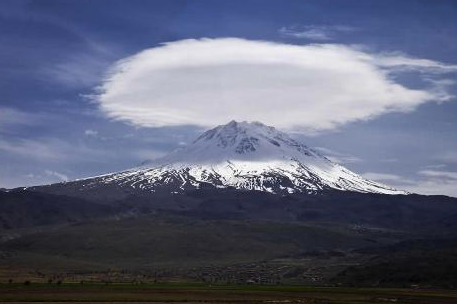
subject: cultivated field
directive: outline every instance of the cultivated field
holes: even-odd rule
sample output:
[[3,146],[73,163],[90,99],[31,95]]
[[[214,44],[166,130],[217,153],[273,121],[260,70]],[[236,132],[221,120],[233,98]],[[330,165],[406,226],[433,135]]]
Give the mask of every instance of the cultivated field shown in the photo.
[[43,302],[64,303],[68,302],[99,303],[129,303],[133,302],[152,303],[185,303],[189,304],[196,303],[318,303],[322,304],[331,303],[357,304],[382,303],[446,304],[457,304],[457,291],[398,289],[331,288],[317,287],[289,286],[218,285],[169,283],[163,284],[143,284],[139,285],[129,284],[37,284],[31,283],[30,285],[20,284],[4,284],[0,286],[0,302],[18,303],[25,302],[39,303]]

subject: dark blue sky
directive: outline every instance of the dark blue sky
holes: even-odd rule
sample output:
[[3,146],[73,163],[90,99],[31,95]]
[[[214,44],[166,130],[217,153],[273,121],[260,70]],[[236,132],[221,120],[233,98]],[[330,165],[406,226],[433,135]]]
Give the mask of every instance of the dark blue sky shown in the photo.
[[[0,188],[54,182],[120,170],[134,166],[146,159],[158,156],[190,141],[203,128],[195,126],[146,127],[110,119],[92,98],[108,69],[119,60],[163,43],[187,39],[232,37],[306,46],[311,43],[353,46],[379,54],[404,54],[411,58],[427,59],[449,66],[457,65],[457,1],[367,1],[321,1],[138,1],[90,0],[58,1],[42,0],[38,1],[0,0]],[[447,101],[427,101],[408,112],[397,112],[380,115],[368,120],[351,122],[314,134],[295,134],[303,141],[365,176],[399,187],[427,193],[441,193],[457,196],[457,105],[456,101],[457,87],[450,82],[456,79],[457,72],[443,73],[419,71],[397,73],[395,81],[411,89],[422,89],[428,79],[449,81],[446,87]]]

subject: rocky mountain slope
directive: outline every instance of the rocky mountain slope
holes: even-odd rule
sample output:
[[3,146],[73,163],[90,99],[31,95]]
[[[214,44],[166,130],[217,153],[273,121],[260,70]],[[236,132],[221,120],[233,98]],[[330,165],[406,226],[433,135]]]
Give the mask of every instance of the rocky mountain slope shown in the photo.
[[[228,124],[218,126],[204,133],[189,145],[173,152],[166,156],[129,170],[75,181],[51,187],[59,193],[59,188],[71,189],[71,192],[90,192],[100,188],[132,193],[182,193],[188,190],[206,188],[234,188],[244,190],[256,190],[277,194],[300,193],[314,193],[324,190],[344,190],[368,193],[395,194],[406,194],[406,192],[366,179],[338,164],[334,163],[319,153],[298,142],[285,133],[258,122],[240,122],[232,121]],[[69,192],[62,189],[64,195]]]

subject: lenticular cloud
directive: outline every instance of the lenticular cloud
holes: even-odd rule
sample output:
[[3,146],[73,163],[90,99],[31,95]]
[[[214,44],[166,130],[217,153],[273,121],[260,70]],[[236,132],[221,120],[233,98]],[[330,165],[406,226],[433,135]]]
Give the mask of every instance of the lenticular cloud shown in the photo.
[[[102,111],[112,118],[129,122],[135,125],[149,127],[188,125],[212,126],[232,120],[253,120],[288,129],[299,128],[303,130],[317,131],[330,129],[352,121],[369,119],[387,112],[398,111],[410,111],[424,102],[445,100],[451,98],[445,93],[432,89],[411,89],[396,83],[391,76],[390,69],[397,71],[404,67],[414,69],[415,65],[424,69],[423,61],[402,56],[377,56],[345,45],[292,45],[232,38],[184,40],[164,44],[158,47],[148,49],[115,63],[101,86],[96,99]],[[440,63],[433,62],[433,69],[450,68]]]

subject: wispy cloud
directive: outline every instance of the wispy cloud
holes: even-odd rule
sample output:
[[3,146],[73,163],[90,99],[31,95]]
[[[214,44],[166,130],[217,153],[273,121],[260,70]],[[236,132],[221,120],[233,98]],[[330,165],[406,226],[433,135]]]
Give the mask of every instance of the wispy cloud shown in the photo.
[[334,162],[342,165],[346,164],[357,163],[363,162],[364,161],[360,158],[355,156],[345,154],[328,148],[322,147],[314,147],[314,149],[318,151],[322,154],[329,159]]
[[423,167],[426,169],[441,169],[447,167],[447,165],[445,164],[430,164],[432,165],[427,165]]
[[142,159],[142,161],[148,161],[156,159],[163,156],[167,153],[166,151],[151,149],[140,149],[134,152],[134,154],[140,159]]
[[417,176],[413,178],[406,178],[399,175],[388,173],[384,173],[368,172],[363,174],[363,177],[373,180],[387,183],[399,189],[407,190],[409,192],[427,195],[445,195],[457,197],[457,172],[450,171],[430,170],[421,170],[417,172]]
[[31,113],[9,107],[4,107],[0,106],[0,128],[2,128],[25,125],[26,126],[35,125],[41,123],[49,118],[48,116],[42,113]]
[[396,158],[386,158],[378,160],[383,163],[394,163],[400,161]]
[[[94,147],[86,145],[84,140],[64,140],[56,138],[39,138],[35,139],[19,138],[6,138],[0,136],[0,187],[5,187],[10,188],[15,187],[45,184],[53,182],[59,182],[68,180],[72,177],[80,177],[81,170],[91,171],[91,167],[103,166],[103,162],[107,171],[115,170],[116,166],[116,161],[119,161],[121,155],[116,155],[116,150],[97,144]],[[71,176],[66,172],[74,172]]]
[[348,26],[336,25],[331,26],[329,25],[322,26],[316,25],[296,25],[292,26],[279,28],[279,32],[281,35],[301,39],[305,39],[321,41],[325,41],[333,39],[337,35],[341,33],[346,33],[356,31],[357,29],[353,27]]
[[[446,64],[432,60],[427,59],[417,58],[411,57],[401,52],[389,52],[387,53],[382,53],[375,56],[367,56],[367,58],[371,60],[376,61],[377,65],[382,67],[397,68],[403,70],[421,70],[428,73],[442,73],[457,72],[457,65]],[[453,80],[448,79],[444,80],[436,81],[436,83],[440,83],[443,85],[451,85],[455,83]]]
[[279,30],[279,31],[282,35],[286,36],[290,36],[296,38],[305,38],[315,40],[329,40],[331,39],[326,31],[323,30],[318,28],[311,28],[304,30],[299,31],[292,29],[284,27]]
[[403,181],[404,183],[405,179],[404,178],[400,176],[395,174],[379,173],[372,172],[369,172],[362,174],[363,177],[371,180],[380,181],[388,181],[392,182],[393,181],[397,182],[398,181]]
[[[50,27],[66,33],[67,36],[78,42],[78,49],[72,48],[64,44],[60,44],[58,56],[50,57],[46,60],[38,62],[36,68],[27,67],[24,73],[32,74],[40,80],[46,82],[50,82],[55,85],[57,83],[71,88],[90,87],[99,83],[108,65],[118,58],[119,46],[104,41],[103,37],[95,36],[94,31],[90,31],[80,24],[57,14],[47,13],[47,11],[42,9],[34,9],[32,5],[23,0],[21,4],[15,5],[11,5],[5,10],[0,10],[0,15],[3,19],[25,22],[31,26],[37,25],[41,26]],[[50,52],[54,52],[56,48],[50,47],[44,42],[39,46],[42,51]],[[21,45],[6,45],[13,50],[22,46]]]
[[62,181],[68,181],[69,179],[70,178],[66,175],[62,173],[55,171],[50,170],[46,170],[45,173],[47,175],[52,177],[56,177]]
[[369,120],[389,112],[409,112],[425,102],[442,102],[448,100],[451,94],[437,90],[433,85],[419,89],[407,88],[389,75],[403,68],[420,67],[420,77],[426,77],[425,69],[439,70],[443,73],[453,71],[454,67],[436,61],[393,55],[372,53],[362,49],[343,45],[320,44],[306,45],[293,45],[232,38],[176,41],[146,50],[118,62],[112,67],[109,75],[98,89],[99,93],[95,98],[103,112],[113,119],[125,121],[137,126],[150,127],[185,125],[212,126],[232,120],[256,120],[287,129],[297,129],[310,133],[333,129],[354,121]]
[[432,170],[422,170],[418,172],[419,174],[424,176],[440,178],[449,179],[453,179],[457,180],[457,172],[448,171]]
[[60,159],[64,156],[58,151],[57,151],[50,145],[39,141],[27,139],[10,140],[2,139],[0,137],[0,151],[1,151],[17,156],[26,157],[36,159]]
[[434,156],[434,158],[441,161],[452,163],[457,163],[457,151],[447,151]]
[[42,80],[45,81],[51,80],[53,81],[71,88],[78,87],[90,87],[98,84],[102,79],[106,70],[112,61],[103,54],[91,53],[86,53],[82,54],[69,54],[65,60],[44,66],[37,72],[42,76]]
[[[45,171],[35,172],[31,172],[23,175],[23,183],[19,185],[21,186],[32,185],[41,185],[54,183],[59,182],[64,182],[69,180],[70,178],[65,174],[52,170],[43,170]],[[1,183],[1,178],[0,181]]]
[[107,151],[103,150],[93,149],[84,145],[81,143],[68,142],[60,139],[54,138],[29,139],[23,138],[18,139],[4,138],[0,138],[0,151],[2,151],[5,156],[7,155],[11,157],[19,157],[37,160],[57,163],[59,162],[72,163],[80,161],[85,158],[92,156],[92,157],[107,156]]
[[457,180],[453,179],[426,179],[424,180],[420,180],[413,184],[406,186],[403,188],[411,192],[416,193],[428,195],[445,195],[450,196],[457,197]]

